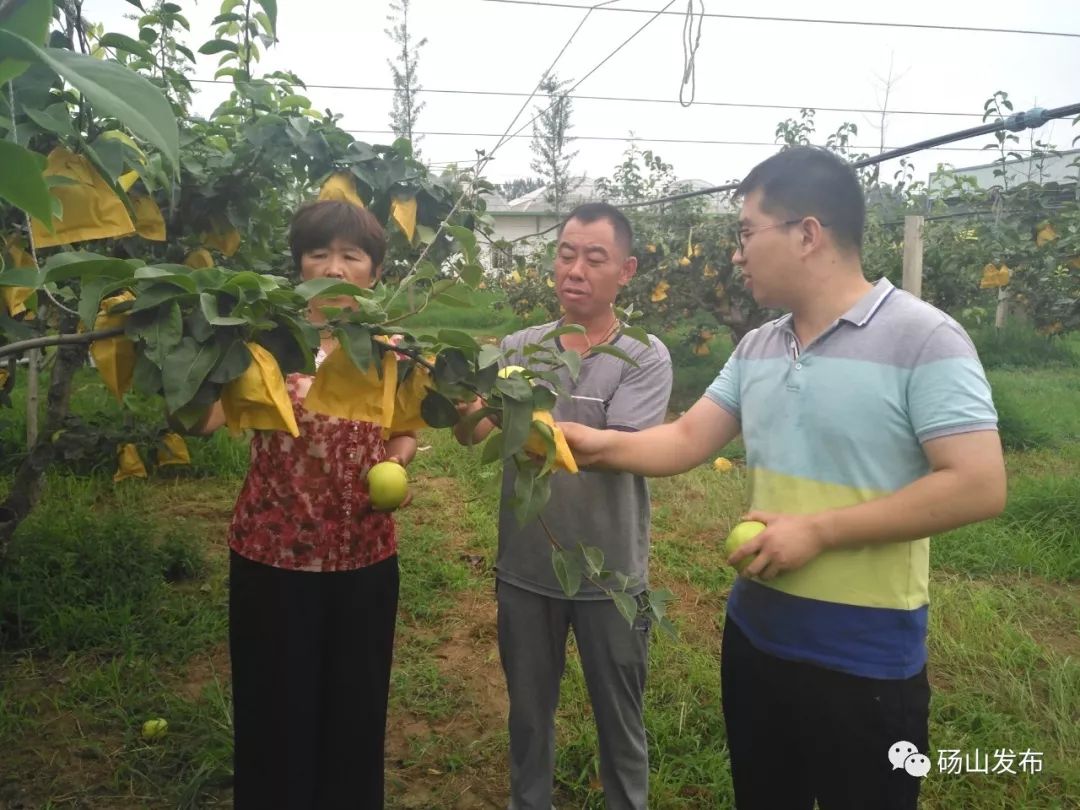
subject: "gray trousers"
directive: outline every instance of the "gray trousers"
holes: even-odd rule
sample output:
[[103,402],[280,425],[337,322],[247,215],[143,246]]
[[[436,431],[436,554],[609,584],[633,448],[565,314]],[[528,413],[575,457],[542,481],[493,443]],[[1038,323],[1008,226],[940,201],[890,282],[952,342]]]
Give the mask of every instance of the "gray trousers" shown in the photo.
[[497,585],[499,651],[508,686],[509,712],[511,810],[549,810],[552,804],[555,740],[554,720],[566,657],[568,628],[573,627],[597,726],[600,754],[600,772],[607,810],[646,810],[648,790],[648,751],[643,716],[643,696],[647,671],[648,627],[640,623],[631,628],[610,600],[584,601],[543,596],[499,581]]

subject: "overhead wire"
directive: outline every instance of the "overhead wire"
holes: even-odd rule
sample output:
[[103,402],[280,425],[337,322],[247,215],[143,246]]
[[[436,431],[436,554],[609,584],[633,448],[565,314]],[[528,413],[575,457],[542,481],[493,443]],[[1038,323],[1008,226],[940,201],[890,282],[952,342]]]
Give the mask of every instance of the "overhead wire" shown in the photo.
[[[510,130],[520,117],[548,77],[552,75],[552,71],[561,59],[578,33],[594,11],[619,0],[606,0],[588,8],[585,15],[568,38],[553,61],[541,75],[533,89],[515,115],[495,146],[489,154],[493,155],[503,144],[507,139]],[[535,116],[532,120],[536,120]]]
[[[636,30],[583,76],[574,83],[565,93],[570,93],[595,73],[657,19],[661,13],[672,6],[675,0],[670,0],[667,4]],[[556,101],[536,114],[513,134],[507,137],[518,137],[522,131],[551,109],[558,102]]]
[[[702,25],[704,10],[704,0],[698,0],[700,11],[697,16],[696,35],[694,33],[694,0],[687,0],[687,9],[685,15],[682,40],[684,64],[683,76],[680,86],[678,99],[681,106],[688,107],[693,104],[696,96],[696,55],[700,46]],[[691,85],[689,102],[683,98],[687,84]]]
[[[613,141],[650,143],[770,147],[778,147],[778,143],[774,141],[748,141],[713,139],[653,138],[632,135],[620,136],[596,135],[574,135],[575,140]],[[496,137],[496,133],[443,131],[430,130],[418,131],[414,134],[429,136],[462,137]],[[344,131],[354,134],[390,134],[393,130],[385,129],[348,129]],[[948,151],[965,151],[980,152],[985,150],[980,147],[948,147]],[[862,150],[879,149],[879,145],[867,146],[853,145],[849,148]],[[514,134],[507,138],[532,138],[529,134]],[[1025,148],[1016,148],[1009,151],[1024,152],[1041,151]]]
[[[1080,38],[1080,33],[1061,31],[957,25],[826,18],[791,17],[710,12],[704,14],[705,17],[747,21],[829,25],[840,26],[856,26],[931,30],[951,32],[967,32],[1075,38]],[[487,2],[521,6],[530,6],[566,9],[584,8],[579,5],[538,0],[483,0]],[[642,9],[621,7],[617,9],[603,9],[612,12],[650,14],[655,12],[649,9]],[[665,12],[663,14],[681,14],[681,12]]]
[[[733,108],[786,110],[796,111],[811,109],[820,112],[833,112],[846,113],[941,117],[961,117],[982,118],[982,114],[944,110],[897,110],[831,106],[812,104],[793,105],[746,102],[712,101],[695,100],[694,105]],[[679,99],[574,94],[566,93],[566,97],[571,100],[661,104],[679,104]],[[507,97],[529,97],[529,93],[516,91],[434,88],[424,87],[424,94],[438,94]],[[395,92],[395,87],[337,84],[304,83],[303,88],[342,90],[365,92]],[[222,79],[193,79],[188,80],[194,83],[226,85],[232,87],[234,82]]]
[[[1080,102],[1051,109],[1037,108],[978,126],[915,142],[906,146],[890,149],[851,163],[854,169],[861,169],[917,152],[938,147],[950,143],[1004,130],[1017,131],[1041,126],[1051,120],[1080,115]],[[731,191],[738,187],[737,183],[696,190],[649,201],[627,204],[621,207],[631,208],[682,200],[704,195]]]
[[[957,131],[889,150],[852,162],[852,167],[857,170],[920,151],[953,142],[1005,130],[1016,132],[1041,126],[1053,119],[1080,116],[1080,102],[1051,109],[1039,108],[1017,113],[980,126]],[[655,199],[616,205],[621,209],[630,209],[648,207],[681,201],[701,196],[735,191],[740,186],[739,181],[666,196]],[[541,236],[557,228],[560,222],[542,231],[508,241],[512,243]]]

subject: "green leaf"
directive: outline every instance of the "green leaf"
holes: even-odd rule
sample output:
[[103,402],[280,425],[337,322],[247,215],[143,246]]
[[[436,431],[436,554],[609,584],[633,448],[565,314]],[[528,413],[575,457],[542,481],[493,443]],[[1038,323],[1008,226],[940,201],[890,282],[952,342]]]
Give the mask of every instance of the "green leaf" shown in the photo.
[[498,346],[490,344],[484,344],[481,348],[477,360],[477,367],[482,369],[499,362],[503,355]]
[[[52,218],[50,196],[43,174],[46,163],[44,156],[30,151],[10,141],[0,139],[0,163],[3,167],[0,177],[0,197],[30,214],[51,228]],[[4,45],[4,40],[0,38],[0,46]],[[0,31],[0,37],[5,33]]]
[[5,268],[0,274],[0,286],[15,287],[28,287],[36,289],[41,281],[41,275],[36,268]]
[[646,592],[649,610],[658,622],[666,616],[668,604],[674,600],[674,595],[668,588],[661,588],[656,590],[651,590]]
[[499,368],[498,363],[492,363],[488,365],[480,367],[478,372],[475,376],[475,383],[478,391],[485,392],[489,392],[498,378]]
[[207,410],[221,397],[221,386],[207,381],[197,390],[193,398],[183,407],[172,413],[172,416],[188,429],[201,421],[205,417]]
[[475,289],[482,282],[484,273],[483,268],[475,264],[467,264],[460,269],[459,273],[464,282],[470,287]]
[[557,578],[567,597],[573,597],[579,592],[583,574],[579,558],[576,554],[565,550],[552,547],[552,565]]
[[502,459],[504,453],[502,453],[504,437],[503,433],[499,432],[491,435],[485,444],[481,456],[481,464],[485,465]]
[[450,348],[439,353],[436,359],[434,376],[438,385],[454,385],[467,378],[471,372],[471,367],[468,359],[460,349]]
[[586,334],[585,328],[578,324],[570,324],[552,330],[543,335],[540,339],[539,343],[545,343],[553,340],[558,337],[569,334]]
[[88,329],[93,327],[102,299],[107,294],[127,286],[127,279],[114,279],[106,276],[102,276],[82,282],[82,288],[78,306],[79,317]]
[[[41,45],[45,42],[52,17],[52,0],[15,0],[0,7],[0,30],[8,31],[20,35],[35,44]],[[4,85],[24,72],[30,65],[30,60],[6,58],[0,59],[0,85]]]
[[463,290],[452,287],[440,292],[433,297],[434,300],[451,307],[468,309],[473,307],[473,303],[467,292],[467,288]]
[[606,354],[617,357],[635,368],[640,365],[622,350],[610,344],[601,344],[592,347],[591,352],[595,354]]
[[91,144],[85,146],[86,156],[92,160],[101,173],[106,182],[119,188],[120,192],[126,195],[122,188],[112,181],[123,173],[125,157],[125,147],[118,141],[99,137]]
[[239,50],[239,46],[234,42],[222,39],[214,39],[205,43],[199,48],[198,53],[206,55],[211,55],[226,51],[236,54]]
[[265,12],[270,22],[270,33],[276,35],[277,5],[276,0],[256,0]]
[[309,280],[298,285],[294,288],[295,292],[303,297],[306,302],[317,296],[338,296],[347,295],[351,296],[370,295],[370,291],[364,289],[358,286],[335,279],[323,277]]
[[179,137],[177,123],[171,107],[159,90],[145,78],[113,61],[100,60],[67,50],[39,47],[23,37],[7,31],[0,31],[0,50],[47,66],[76,88],[93,106],[99,115],[115,117],[137,135],[153,144],[173,167],[179,166]]
[[[278,325],[274,329],[259,333],[255,341],[273,354],[278,363],[283,375],[301,371],[312,374],[313,364],[309,341],[310,335],[305,334],[303,326],[288,316],[280,316]],[[315,343],[319,342],[316,334]]]
[[633,626],[638,614],[638,605],[636,600],[628,594],[618,591],[613,591],[612,597],[618,610],[630,625]]
[[230,12],[217,15],[211,22],[211,25],[218,25],[230,22],[242,22],[246,18],[242,15]]
[[512,376],[496,379],[495,388],[506,398],[531,405],[533,397],[532,391],[532,387],[528,381],[519,375],[512,375]]
[[421,404],[421,416],[428,425],[437,428],[452,427],[459,419],[459,415],[454,403],[435,390],[429,389]]
[[290,94],[280,99],[279,103],[282,108],[286,109],[291,107],[302,108],[306,109],[311,107],[311,100],[304,96],[297,94]]
[[166,404],[169,411],[176,411],[190,402],[220,357],[220,348],[216,342],[200,343],[190,336],[183,338],[175,350],[166,357],[162,367],[164,392]]
[[162,387],[162,373],[160,368],[141,351],[137,351],[132,382],[134,389],[149,396],[160,394]]
[[621,334],[633,339],[647,346],[651,345],[647,331],[641,327],[625,327],[621,329]]
[[228,346],[217,365],[207,377],[212,383],[225,384],[241,376],[250,365],[252,357],[250,351],[241,339],[236,338]]
[[511,399],[503,399],[503,413],[501,419],[504,437],[503,455],[506,459],[521,450],[528,438],[532,425],[532,405],[530,396],[530,402],[522,402]]
[[353,324],[343,324],[333,332],[355,367],[362,372],[367,370],[371,365],[373,353],[372,341],[370,329]]
[[236,292],[227,288],[235,288],[240,290],[259,291],[269,291],[279,289],[280,285],[276,278],[251,271],[241,271],[233,273],[227,272],[227,279],[222,286],[222,290],[227,290],[231,295]]
[[198,284],[190,272],[177,272],[177,269],[188,270],[188,268],[175,265],[170,266],[164,265],[149,265],[134,269],[133,280],[152,279],[156,282],[173,285],[188,292],[198,292]]
[[31,107],[24,107],[23,111],[41,129],[63,136],[74,136],[74,130],[71,117],[65,104],[60,103],[51,105],[43,110],[38,110]]
[[204,292],[200,294],[200,306],[208,323],[214,326],[237,326],[249,323],[248,319],[244,318],[228,316],[223,316],[219,314],[219,298],[211,293]]
[[179,344],[183,336],[183,323],[179,303],[175,300],[162,305],[149,328],[140,330],[139,335],[147,344],[145,351],[148,358],[159,368],[163,368],[166,359],[169,355]]
[[476,259],[476,237],[473,231],[463,226],[448,225],[445,229],[458,243],[462,249],[469,263],[474,263]]
[[194,308],[185,318],[185,332],[193,337],[200,342],[206,342],[213,336],[214,331],[206,319],[201,308]]
[[603,570],[605,556],[602,550],[596,547],[581,545],[581,552],[586,564],[586,568],[590,576],[594,577],[598,577]]
[[[47,186],[51,189],[66,186],[74,186],[79,185],[78,181],[62,175],[46,175],[45,179]],[[58,218],[62,217],[62,210],[58,212],[55,210],[56,206],[63,207],[58,199],[54,198],[51,201],[54,206],[54,216]]]
[[582,364],[582,357],[576,350],[567,350],[558,354],[559,358],[567,368],[572,380],[576,381],[580,373]]
[[470,354],[476,354],[478,350],[479,345],[475,338],[467,333],[458,330],[446,329],[441,329],[437,335],[437,339],[442,343],[462,350]]
[[140,56],[152,62],[154,58],[148,46],[144,43],[122,34],[116,33],[107,33],[99,40],[100,46],[107,47],[127,52]]
[[544,410],[551,411],[555,406],[557,399],[556,393],[544,385],[534,385],[532,388],[532,401],[534,410]]
[[187,293],[174,285],[163,283],[157,283],[140,290],[130,311],[135,312],[156,308],[161,304],[173,299],[192,297],[192,293]]
[[525,525],[535,519],[540,513],[550,497],[550,475],[539,475],[538,468],[531,464],[519,465],[515,482],[515,495],[512,500],[515,516],[521,526]]

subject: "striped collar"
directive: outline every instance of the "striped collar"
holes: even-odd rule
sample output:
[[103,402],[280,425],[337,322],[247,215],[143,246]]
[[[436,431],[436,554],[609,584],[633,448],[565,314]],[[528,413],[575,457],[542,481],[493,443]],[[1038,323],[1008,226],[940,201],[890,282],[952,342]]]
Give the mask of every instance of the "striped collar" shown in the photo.
[[[846,321],[858,327],[865,326],[873,317],[896,288],[887,278],[881,277],[873,286],[855,305],[837,319],[837,323],[841,321]],[[793,332],[793,313],[787,313],[773,322],[774,326],[789,332]]]

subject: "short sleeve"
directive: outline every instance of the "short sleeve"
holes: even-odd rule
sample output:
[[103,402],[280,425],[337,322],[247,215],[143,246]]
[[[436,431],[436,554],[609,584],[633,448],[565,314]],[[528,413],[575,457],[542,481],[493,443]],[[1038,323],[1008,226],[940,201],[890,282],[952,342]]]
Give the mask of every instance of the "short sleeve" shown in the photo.
[[520,352],[520,341],[516,333],[502,337],[499,344],[499,349],[503,356],[500,358],[499,363],[500,368],[515,364],[511,358]]
[[607,413],[607,427],[628,430],[639,430],[663,423],[666,416],[672,385],[673,375],[670,355],[666,347],[659,339],[650,335],[650,346],[634,358],[638,366],[628,366],[608,406]]
[[990,386],[971,340],[959,325],[950,319],[935,328],[920,351],[909,378],[907,393],[908,409],[912,427],[920,442],[954,434],[997,429],[997,414],[993,402]]
[[741,421],[740,370],[740,361],[733,352],[713,382],[706,390],[704,396],[723,408]]

